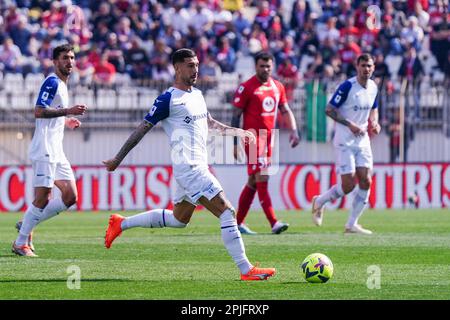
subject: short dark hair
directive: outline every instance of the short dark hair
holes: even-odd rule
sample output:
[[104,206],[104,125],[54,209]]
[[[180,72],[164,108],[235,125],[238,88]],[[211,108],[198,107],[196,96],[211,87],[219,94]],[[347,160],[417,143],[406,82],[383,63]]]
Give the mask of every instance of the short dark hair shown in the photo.
[[255,65],[257,64],[259,60],[270,61],[268,60],[274,61],[274,57],[271,53],[263,51],[259,52],[254,56]]
[[368,53],[364,53],[359,56],[358,56],[357,60],[357,64],[359,64],[361,60],[362,61],[366,61],[366,62],[370,60],[375,61],[375,60],[372,56],[372,55]]
[[58,58],[60,54],[65,52],[74,51],[74,47],[72,45],[68,44],[62,44],[64,45],[57,46],[53,51],[53,60],[59,59]]
[[192,58],[196,57],[196,53],[192,50],[187,48],[182,48],[175,51],[172,56],[172,64],[174,65],[177,63],[184,62],[185,58]]

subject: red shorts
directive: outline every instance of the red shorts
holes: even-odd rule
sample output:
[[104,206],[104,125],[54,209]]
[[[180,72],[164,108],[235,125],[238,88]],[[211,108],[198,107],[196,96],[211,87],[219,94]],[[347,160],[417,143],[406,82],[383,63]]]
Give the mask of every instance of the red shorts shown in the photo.
[[268,169],[271,165],[271,158],[269,157],[259,157],[256,163],[248,163],[247,166],[248,176],[253,175],[259,172],[264,174],[264,171]]

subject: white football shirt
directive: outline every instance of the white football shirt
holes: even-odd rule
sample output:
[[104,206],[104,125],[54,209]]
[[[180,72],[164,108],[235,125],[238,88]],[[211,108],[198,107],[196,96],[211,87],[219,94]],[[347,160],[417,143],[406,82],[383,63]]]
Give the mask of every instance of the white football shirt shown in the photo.
[[159,96],[154,102],[153,106],[144,119],[155,126],[160,120],[163,128],[169,139],[172,152],[172,159],[174,175],[179,176],[187,173],[194,168],[199,169],[208,169],[207,151],[208,127],[207,117],[208,113],[205,101],[201,91],[195,88],[189,91],[184,91],[171,86],[167,91]]
[[348,127],[336,122],[336,127],[334,139],[334,146],[340,146],[344,145],[349,146],[370,146],[370,140],[367,131],[368,125],[368,121],[371,110],[377,108],[377,98],[378,88],[374,81],[369,79],[366,88],[360,85],[355,77],[354,77],[347,80],[340,85],[329,102],[334,107],[339,108],[339,111],[342,117],[351,121],[366,131],[365,135],[360,137],[355,136]]
[[[63,162],[67,161],[63,149],[63,142],[65,123],[66,117],[63,116],[54,118],[36,118],[34,135],[29,148],[29,156],[32,161],[46,161],[54,163]],[[41,87],[35,107],[60,109],[61,108],[68,108],[69,104],[69,98],[67,86],[63,81],[54,74],[50,74],[44,81]]]

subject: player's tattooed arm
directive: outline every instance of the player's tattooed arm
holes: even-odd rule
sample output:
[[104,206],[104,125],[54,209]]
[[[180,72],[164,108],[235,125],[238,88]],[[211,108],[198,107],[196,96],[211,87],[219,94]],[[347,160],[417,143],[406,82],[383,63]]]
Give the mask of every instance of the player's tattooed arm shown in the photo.
[[70,115],[83,115],[85,112],[87,108],[85,105],[76,105],[70,108],[62,108],[58,109],[48,108],[40,106],[36,106],[35,109],[35,118],[53,118]]
[[348,120],[343,117],[342,116],[336,108],[330,105],[327,105],[325,112],[327,116],[328,116],[337,122],[343,125],[348,127],[354,134],[358,136],[363,135],[365,134],[364,130],[363,130],[352,122]]
[[117,154],[113,159],[103,161],[104,165],[105,165],[108,171],[114,171],[120,164],[126,156],[141,140],[145,135],[148,132],[153,128],[153,124],[146,121],[143,121],[133,132],[126,141],[121,148]]
[[246,141],[246,142],[251,143],[255,141],[256,141],[256,139],[254,135],[251,131],[233,127],[228,126],[212,118],[212,117],[209,112],[207,118],[208,122],[208,126],[210,130],[215,130],[217,134],[222,135],[227,135],[239,137],[247,140]]

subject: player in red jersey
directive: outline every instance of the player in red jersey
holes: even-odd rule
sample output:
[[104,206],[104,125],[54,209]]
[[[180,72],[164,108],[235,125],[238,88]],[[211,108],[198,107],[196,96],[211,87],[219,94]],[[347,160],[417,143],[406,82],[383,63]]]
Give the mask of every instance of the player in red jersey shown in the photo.
[[[272,233],[278,234],[288,229],[288,224],[277,220],[268,190],[268,182],[269,178],[268,169],[271,165],[272,147],[272,131],[275,127],[278,110],[290,131],[290,141],[291,147],[297,146],[300,140],[298,135],[296,122],[287,102],[284,85],[271,77],[274,58],[270,53],[260,52],[255,57],[255,64],[256,74],[240,85],[235,94],[233,103],[235,107],[232,120],[232,125],[239,128],[241,115],[243,114],[243,128],[247,130],[253,130],[257,138],[256,146],[246,146],[246,150],[248,169],[248,181],[240,195],[237,216],[237,223],[242,234],[256,234],[243,223],[257,191],[262,208],[272,228]],[[239,151],[236,138],[235,140],[234,153],[235,160],[239,158]]]

